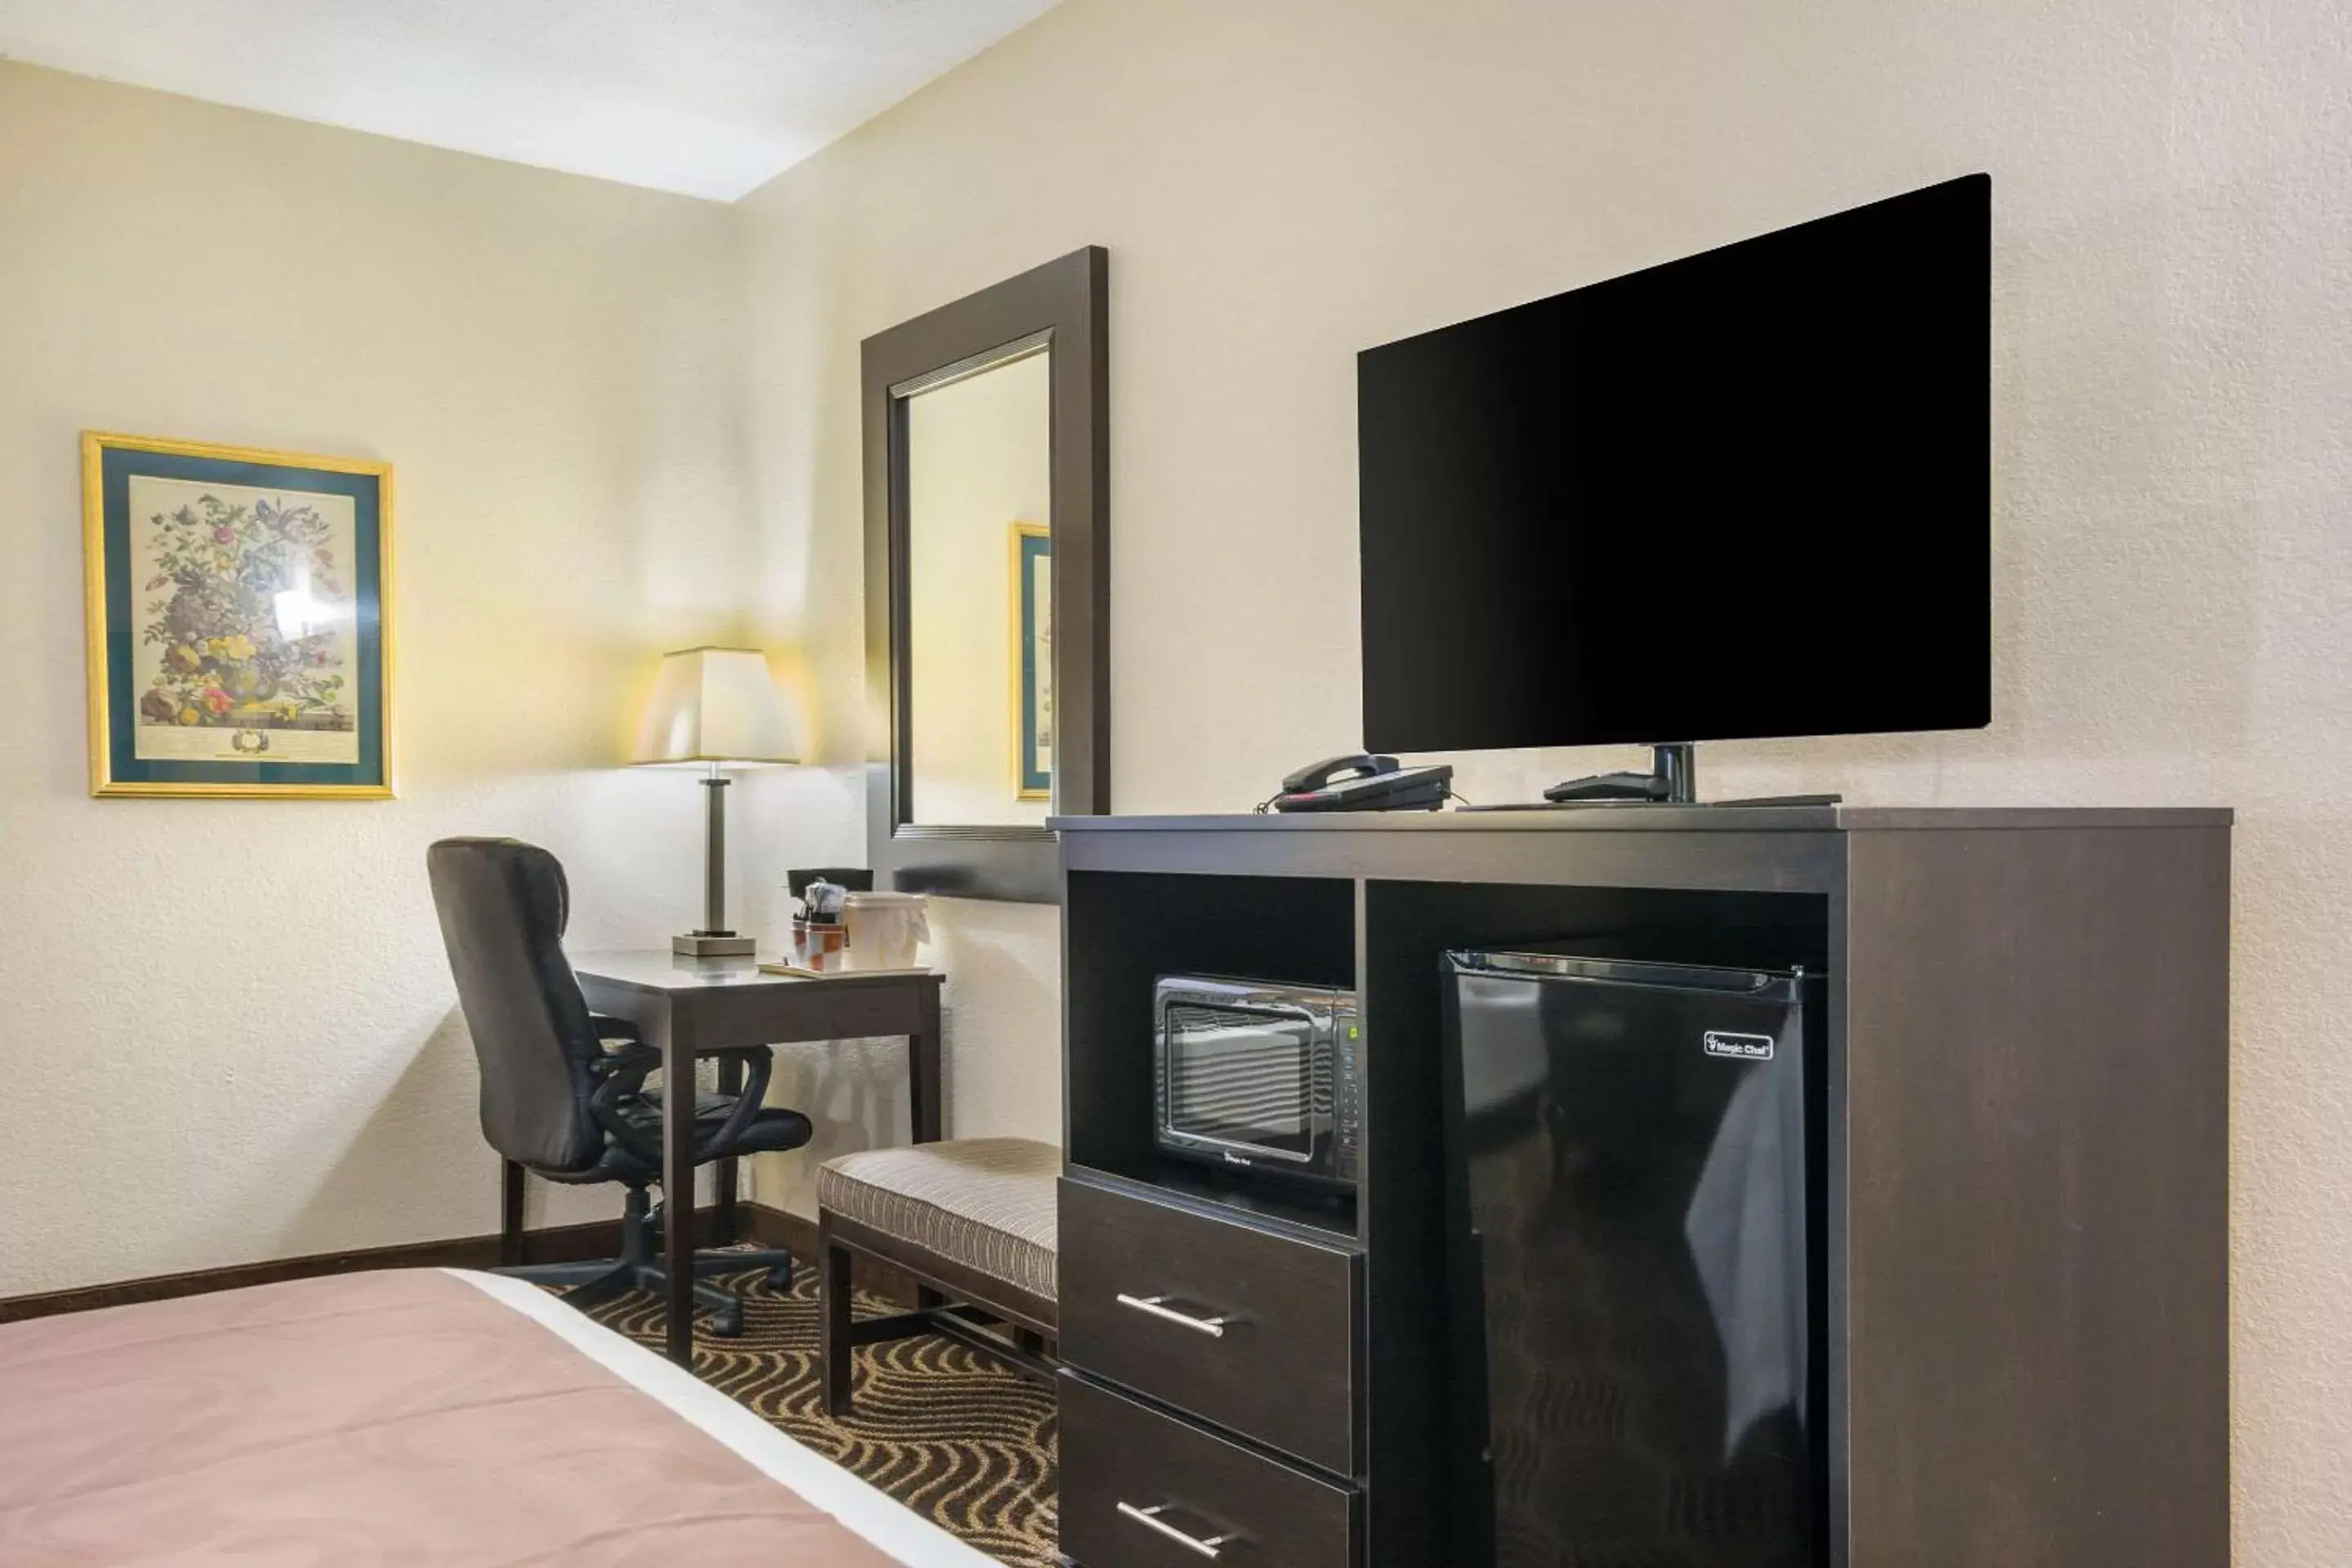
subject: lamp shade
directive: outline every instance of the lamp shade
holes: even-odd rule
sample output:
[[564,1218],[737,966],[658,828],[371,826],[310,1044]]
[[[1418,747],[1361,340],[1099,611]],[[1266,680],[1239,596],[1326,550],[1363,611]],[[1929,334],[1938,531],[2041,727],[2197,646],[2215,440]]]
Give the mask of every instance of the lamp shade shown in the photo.
[[656,688],[641,721],[632,762],[638,764],[703,762],[796,762],[797,741],[782,696],[772,680],[764,655],[757,649],[698,647],[665,654]]

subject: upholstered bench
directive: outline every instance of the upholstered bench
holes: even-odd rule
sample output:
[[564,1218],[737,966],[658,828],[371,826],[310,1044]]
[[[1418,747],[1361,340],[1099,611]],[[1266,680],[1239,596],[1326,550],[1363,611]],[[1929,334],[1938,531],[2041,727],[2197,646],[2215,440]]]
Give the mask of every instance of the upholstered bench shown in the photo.
[[[1063,1156],[1055,1147],[1021,1138],[950,1140],[857,1152],[825,1162],[817,1175],[824,1401],[828,1413],[839,1415],[850,1409],[853,1347],[927,1333],[943,1334],[1004,1361],[1024,1374],[1049,1379],[1055,1368],[1045,1344],[1056,1336],[1056,1184]],[[852,1259],[860,1253],[913,1276],[919,1285],[915,1310],[860,1321],[852,1318]]]

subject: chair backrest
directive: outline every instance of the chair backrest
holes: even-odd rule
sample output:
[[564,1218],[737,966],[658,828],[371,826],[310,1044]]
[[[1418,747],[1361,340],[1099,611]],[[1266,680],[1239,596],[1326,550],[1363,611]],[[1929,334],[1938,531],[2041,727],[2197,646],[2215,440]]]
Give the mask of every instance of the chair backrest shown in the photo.
[[601,1049],[584,998],[560,944],[568,917],[568,887],[560,863],[545,849],[512,838],[459,837],[436,841],[427,851],[429,879],[450,965],[481,1071],[480,1120],[485,1139],[503,1156],[541,1169],[567,1171],[583,1168],[599,1155],[604,1140],[589,1110],[589,1064]]

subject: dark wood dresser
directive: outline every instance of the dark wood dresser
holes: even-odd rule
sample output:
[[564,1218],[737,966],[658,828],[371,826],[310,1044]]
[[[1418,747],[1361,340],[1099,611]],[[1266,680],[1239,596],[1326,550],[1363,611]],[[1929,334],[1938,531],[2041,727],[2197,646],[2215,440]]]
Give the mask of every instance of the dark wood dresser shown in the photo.
[[[1439,1123],[1442,953],[1606,930],[1637,955],[1700,965],[1798,964],[1827,977],[1823,1568],[2207,1568],[2228,1560],[2227,1069],[2230,813],[2215,810],[1957,810],[1662,806],[1560,812],[1062,819],[1066,1169],[1060,1201],[1062,1552],[1084,1568],[1434,1568],[1454,1562],[1448,1492],[1461,1484],[1448,1383],[1444,1172]],[[1364,1020],[1362,1167],[1353,1199],[1279,1196],[1163,1157],[1153,1138],[1152,982],[1162,973],[1240,976],[1353,989]]]

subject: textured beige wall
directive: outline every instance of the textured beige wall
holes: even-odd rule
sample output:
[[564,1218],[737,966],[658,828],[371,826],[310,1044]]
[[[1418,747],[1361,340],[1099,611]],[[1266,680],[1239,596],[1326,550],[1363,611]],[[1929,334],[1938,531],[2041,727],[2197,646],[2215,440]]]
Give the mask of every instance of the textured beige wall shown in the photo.
[[[579,930],[589,942],[654,943],[698,907],[700,801],[684,778],[617,768],[659,647],[730,631],[742,536],[731,359],[732,216],[728,209],[0,63],[0,1295],[277,1256],[495,1230],[497,1166],[475,1127],[476,1080],[424,882],[424,846],[450,831],[514,832],[550,845],[572,868]],[[390,459],[396,467],[400,799],[391,803],[93,800],[87,796],[78,431],[88,426]],[[614,1211],[610,1194],[561,1194],[550,1218]]]
[[[1975,168],[1996,179],[1997,723],[1981,734],[1708,747],[1701,776],[1709,794],[1833,789],[1867,803],[2231,803],[2240,806],[2235,1113],[2237,1561],[2266,1567],[2338,1563],[2352,1526],[2340,1473],[2352,1458],[2352,1187],[2343,1173],[2352,1060],[2336,1041],[2352,1006],[2352,826],[2344,800],[2352,771],[2352,324],[2342,293],[2352,259],[2352,60],[2342,6],[1990,1],[1976,5],[1486,0],[1074,0],[748,199],[754,499],[769,623],[804,633],[822,727],[850,760],[860,710],[856,342],[872,331],[1087,242],[1111,248],[1115,803],[1124,811],[1235,809],[1261,797],[1284,768],[1356,742],[1352,353],[1363,346]],[[987,955],[958,974],[957,1125],[994,1131],[1056,1100],[1052,910],[948,911],[948,939]],[[1522,797],[1555,777],[1636,760],[1611,752],[1476,758],[1461,779],[1473,799]]]

